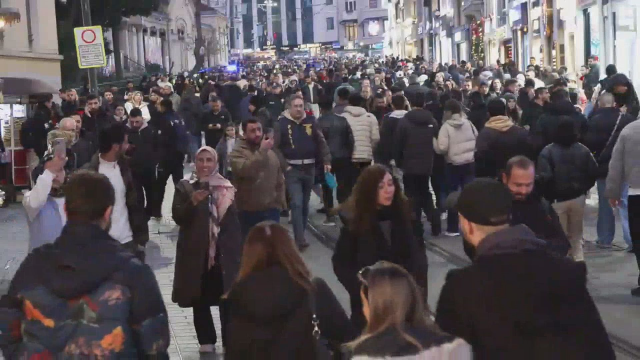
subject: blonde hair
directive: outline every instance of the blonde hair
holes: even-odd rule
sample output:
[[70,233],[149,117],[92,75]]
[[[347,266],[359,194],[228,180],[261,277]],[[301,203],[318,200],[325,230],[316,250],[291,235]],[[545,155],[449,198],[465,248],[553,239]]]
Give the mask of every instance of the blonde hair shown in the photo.
[[427,328],[439,332],[436,325],[429,319],[428,310],[424,302],[422,292],[411,275],[404,268],[389,262],[381,261],[370,267],[363,284],[363,289],[366,288],[369,311],[368,323],[360,337],[345,346],[349,349],[354,349],[366,340],[390,328],[395,328],[406,341],[414,345],[419,352],[424,349],[419,341],[404,331],[405,327],[416,328]]

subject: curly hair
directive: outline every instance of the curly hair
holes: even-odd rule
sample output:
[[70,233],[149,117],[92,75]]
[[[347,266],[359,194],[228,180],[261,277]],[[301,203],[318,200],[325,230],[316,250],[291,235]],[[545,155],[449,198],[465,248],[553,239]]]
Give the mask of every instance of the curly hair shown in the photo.
[[390,206],[394,217],[394,222],[401,221],[403,226],[411,227],[411,213],[408,200],[404,195],[401,190],[400,184],[397,178],[393,177],[391,170],[385,166],[378,164],[374,164],[363,170],[358,179],[351,195],[346,202],[344,207],[351,216],[350,229],[357,234],[365,236],[372,233],[377,219],[378,207],[377,199],[378,189],[380,184],[387,173],[392,174],[395,190],[393,200]]

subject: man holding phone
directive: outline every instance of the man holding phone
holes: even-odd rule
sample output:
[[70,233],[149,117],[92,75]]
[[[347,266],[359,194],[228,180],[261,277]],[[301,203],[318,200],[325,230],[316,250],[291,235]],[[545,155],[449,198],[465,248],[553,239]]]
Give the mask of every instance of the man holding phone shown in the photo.
[[285,208],[284,181],[284,172],[276,153],[272,150],[274,143],[274,136],[273,129],[268,129],[264,135],[261,123],[258,119],[250,118],[242,123],[244,138],[236,140],[236,145],[229,156],[236,189],[236,205],[239,211],[239,217],[244,237],[253,226],[263,221],[269,221],[279,222],[281,209]]
[[224,130],[228,123],[232,122],[231,116],[227,110],[222,109],[222,100],[213,94],[209,98],[209,103],[211,110],[205,113],[203,116],[201,124],[201,131],[204,131],[206,145],[215,149],[224,134]]

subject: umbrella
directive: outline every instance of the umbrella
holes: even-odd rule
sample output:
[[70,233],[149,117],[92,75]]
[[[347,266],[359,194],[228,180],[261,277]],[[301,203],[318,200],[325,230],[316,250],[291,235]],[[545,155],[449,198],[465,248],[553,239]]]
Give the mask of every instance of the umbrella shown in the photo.
[[54,94],[58,92],[58,89],[47,83],[39,79],[27,78],[5,77],[0,77],[0,91],[6,95],[20,96],[38,94]]

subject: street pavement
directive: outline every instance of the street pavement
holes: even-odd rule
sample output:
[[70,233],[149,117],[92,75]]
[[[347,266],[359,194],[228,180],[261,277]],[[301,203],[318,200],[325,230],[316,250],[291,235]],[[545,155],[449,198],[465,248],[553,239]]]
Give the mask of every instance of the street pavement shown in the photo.
[[[589,287],[609,331],[621,345],[622,350],[616,349],[619,359],[638,359],[640,340],[640,325],[636,325],[640,312],[640,300],[630,296],[629,291],[636,283],[638,271],[633,256],[623,251],[600,251],[587,243],[586,260],[589,270]],[[198,352],[198,344],[193,323],[192,309],[182,309],[171,302],[171,296],[177,237],[177,228],[171,219],[171,203],[173,196],[173,184],[169,180],[163,206],[164,218],[160,221],[150,220],[150,241],[147,247],[147,262],[155,272],[168,312],[172,339],[169,351],[171,359],[223,359],[222,355],[201,356]],[[337,280],[331,266],[332,247],[337,239],[339,226],[323,226],[324,215],[315,212],[320,206],[318,198],[312,194],[309,228],[307,235],[310,246],[302,255],[314,276],[323,278],[332,289],[347,313],[350,313],[348,294]],[[0,211],[0,265],[4,266],[0,280],[0,294],[6,293],[10,281],[26,253],[28,237],[26,218],[21,204],[14,204]],[[429,239],[427,253],[429,260],[429,306],[436,311],[437,300],[447,272],[459,266],[465,266],[468,261],[463,252],[460,238],[449,238],[439,237]],[[585,239],[595,240],[595,222],[597,199],[595,205],[591,197],[587,211],[585,227]],[[216,329],[220,329],[219,311],[212,307]],[[622,247],[621,232],[618,228],[615,241]],[[217,353],[222,354],[221,344],[217,344]],[[282,223],[288,226],[286,218],[282,218]]]

